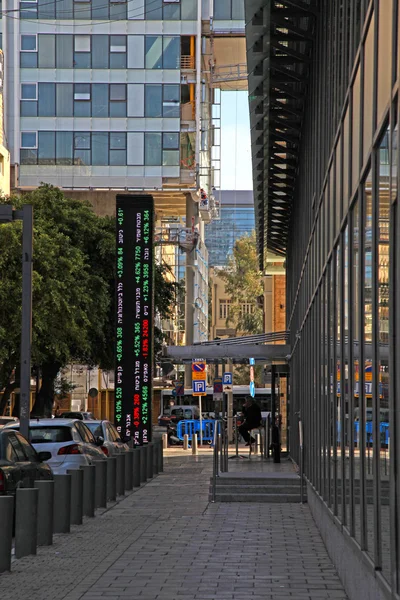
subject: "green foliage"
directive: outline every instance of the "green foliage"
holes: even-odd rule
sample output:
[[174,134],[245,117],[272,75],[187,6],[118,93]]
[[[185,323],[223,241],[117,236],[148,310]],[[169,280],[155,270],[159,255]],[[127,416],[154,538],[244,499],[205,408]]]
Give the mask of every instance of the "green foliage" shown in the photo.
[[[263,305],[257,301],[264,296],[262,273],[259,271],[256,244],[255,232],[237,239],[232,254],[229,260],[227,268],[217,272],[225,283],[225,290],[231,301],[230,312],[226,322],[227,326],[233,323],[237,333],[248,334],[257,334],[263,332]],[[243,311],[243,304],[252,306],[252,312]]]

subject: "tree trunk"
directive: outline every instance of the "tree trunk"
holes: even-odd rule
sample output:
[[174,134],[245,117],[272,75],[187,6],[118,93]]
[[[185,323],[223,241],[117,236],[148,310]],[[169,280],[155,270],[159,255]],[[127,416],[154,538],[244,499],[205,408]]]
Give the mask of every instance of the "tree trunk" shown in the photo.
[[40,390],[36,398],[35,404],[32,411],[32,417],[51,417],[54,399],[54,383],[61,366],[59,363],[46,363],[41,366],[41,385]]
[[13,368],[9,369],[9,373],[3,382],[4,386],[3,394],[0,400],[0,415],[4,415],[5,410],[7,406],[8,401],[14,389],[19,386],[19,378],[20,376],[19,365],[16,370],[15,377],[13,382],[10,381],[13,373]]

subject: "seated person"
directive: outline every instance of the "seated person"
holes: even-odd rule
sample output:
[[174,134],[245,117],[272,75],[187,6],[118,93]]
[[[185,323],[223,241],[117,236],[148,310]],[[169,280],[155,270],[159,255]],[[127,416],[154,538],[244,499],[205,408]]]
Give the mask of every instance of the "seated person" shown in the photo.
[[261,411],[259,407],[251,396],[247,396],[245,404],[243,408],[244,421],[239,428],[239,432],[245,441],[247,446],[254,443],[255,439],[252,437],[250,441],[250,436],[249,431],[260,426],[262,419]]

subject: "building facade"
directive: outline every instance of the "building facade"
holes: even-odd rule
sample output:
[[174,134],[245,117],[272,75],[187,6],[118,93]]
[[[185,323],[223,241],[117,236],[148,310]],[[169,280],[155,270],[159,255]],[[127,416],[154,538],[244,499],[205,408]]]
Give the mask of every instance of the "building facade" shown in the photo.
[[290,333],[290,451],[293,458],[304,465],[309,504],[351,600],[400,598],[400,472],[398,335],[400,326],[399,287],[399,251],[398,164],[399,74],[400,64],[398,6],[397,0],[327,1],[250,0],[246,5],[247,41],[256,217],[260,262],[264,264],[270,251],[286,260],[287,290],[287,327]]

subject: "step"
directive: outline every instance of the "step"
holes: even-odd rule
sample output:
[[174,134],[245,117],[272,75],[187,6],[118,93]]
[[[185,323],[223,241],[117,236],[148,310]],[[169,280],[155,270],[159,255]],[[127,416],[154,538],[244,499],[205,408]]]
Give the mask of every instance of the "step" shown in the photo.
[[[290,486],[271,486],[267,485],[259,486],[246,485],[238,486],[227,485],[217,482],[216,488],[218,493],[227,493],[231,494],[240,493],[263,494],[261,493],[282,494],[298,494],[300,488],[299,484]],[[210,486],[210,490],[213,488]]]
[[[220,493],[217,491],[215,502],[230,502],[234,503],[241,502],[255,503],[253,502],[264,503],[300,503],[301,501],[300,494],[276,494],[264,493],[260,494],[238,493],[231,494],[227,493]],[[306,495],[303,496],[303,501],[306,501]],[[213,499],[210,494],[209,500]]]
[[[225,485],[244,486],[242,485],[263,486],[267,485],[270,486],[285,486],[300,485],[300,477],[296,475],[296,476],[288,478],[264,477],[236,477],[222,474],[217,478],[217,482]],[[214,479],[210,478],[210,483],[211,485]]]

